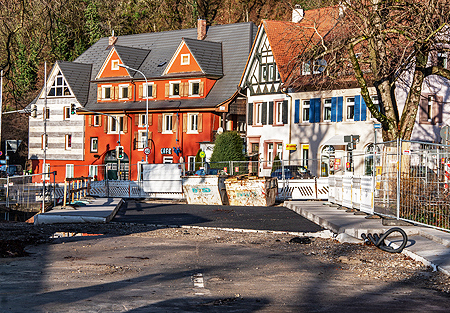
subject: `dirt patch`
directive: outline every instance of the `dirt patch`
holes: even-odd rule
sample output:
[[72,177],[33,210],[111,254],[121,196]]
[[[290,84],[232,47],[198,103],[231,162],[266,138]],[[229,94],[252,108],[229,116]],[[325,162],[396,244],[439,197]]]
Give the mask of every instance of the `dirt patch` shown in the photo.
[[[278,256],[289,258],[289,254],[283,252],[295,251],[304,255],[332,265],[340,271],[350,271],[354,276],[389,282],[407,282],[425,288],[450,294],[450,280],[448,276],[439,272],[434,272],[428,267],[402,254],[393,254],[382,251],[374,247],[360,244],[342,244],[335,240],[330,239],[310,238],[301,237],[300,243],[298,237],[287,234],[260,232],[231,232],[219,230],[191,228],[157,228],[153,226],[114,223],[104,224],[76,224],[42,225],[36,226],[24,223],[0,223],[0,257],[5,258],[27,256],[25,246],[55,241],[50,237],[55,233],[60,232],[90,234],[103,234],[103,236],[127,236],[172,239],[180,239],[207,243],[260,246],[262,249],[266,249]],[[138,271],[136,269],[118,266],[108,267],[103,264],[97,265],[104,269],[105,274],[113,272],[122,273]],[[126,254],[125,259],[147,260],[147,257]],[[68,253],[64,259],[71,262],[77,258]],[[323,270],[323,276],[333,277],[334,272]]]

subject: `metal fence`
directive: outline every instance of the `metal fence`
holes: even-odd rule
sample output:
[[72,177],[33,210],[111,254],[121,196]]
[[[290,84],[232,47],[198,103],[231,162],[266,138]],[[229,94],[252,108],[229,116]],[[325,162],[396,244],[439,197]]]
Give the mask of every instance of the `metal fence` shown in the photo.
[[450,229],[450,195],[449,191],[450,153],[450,146],[430,143],[398,140],[399,141],[377,144],[377,154],[375,158],[375,178],[374,211],[380,214],[435,227],[441,229]]
[[[41,211],[46,207],[53,204],[56,200],[57,190],[54,177],[55,177],[55,173],[46,173],[42,174],[17,176],[13,176],[0,179],[0,205],[1,219],[10,220],[10,212],[24,212],[35,213]],[[41,183],[33,183],[33,177],[37,177],[35,176],[51,178],[45,184]]]

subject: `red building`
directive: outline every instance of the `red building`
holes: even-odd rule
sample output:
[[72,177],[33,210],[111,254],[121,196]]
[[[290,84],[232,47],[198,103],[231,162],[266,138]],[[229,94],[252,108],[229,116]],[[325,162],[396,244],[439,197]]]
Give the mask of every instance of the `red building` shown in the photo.
[[[45,96],[43,92],[33,104],[38,106],[38,112],[45,112],[45,107],[51,111],[48,116],[30,118],[30,145],[35,140],[34,149],[30,149],[30,157],[33,161],[33,173],[58,170],[57,181],[63,181],[65,177],[94,176],[101,178],[138,180],[140,163],[160,163],[172,163],[187,162],[186,170],[193,170],[192,165],[201,143],[212,142],[219,127],[230,130],[245,130],[245,100],[239,93],[237,87],[246,63],[256,29],[254,23],[245,23],[206,27],[205,20],[199,20],[197,29],[182,30],[105,38],[101,39],[73,62],[56,62],[48,81],[48,86],[54,86],[56,91]],[[123,159],[117,160],[116,151],[119,141],[124,153]],[[46,124],[47,137],[39,132],[43,120]],[[71,115],[69,111],[71,106],[77,107],[77,115]],[[152,152],[143,151],[148,146]],[[148,118],[148,139],[146,123]],[[43,168],[44,158],[47,165]]]

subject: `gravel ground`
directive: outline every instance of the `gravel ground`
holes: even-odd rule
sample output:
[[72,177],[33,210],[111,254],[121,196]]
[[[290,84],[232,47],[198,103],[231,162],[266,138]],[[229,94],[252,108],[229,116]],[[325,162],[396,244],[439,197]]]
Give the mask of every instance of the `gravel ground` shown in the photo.
[[332,264],[336,264],[343,270],[350,271],[355,277],[361,277],[390,282],[406,282],[422,288],[433,290],[446,294],[450,294],[450,281],[448,276],[439,272],[432,272],[430,268],[402,254],[392,254],[384,252],[372,246],[367,246],[359,244],[342,244],[332,239],[310,238],[310,240],[291,240],[296,237],[291,234],[280,234],[261,232],[233,232],[209,229],[187,228],[156,228],[151,226],[114,223],[106,224],[71,224],[35,226],[31,224],[21,223],[0,223],[0,257],[4,258],[21,257],[27,255],[25,247],[29,245],[37,245],[53,241],[52,236],[56,233],[75,233],[102,234],[108,236],[130,236],[154,238],[177,239],[209,243],[227,243],[247,245],[257,245],[264,249],[272,249],[278,251],[298,251],[307,256]]

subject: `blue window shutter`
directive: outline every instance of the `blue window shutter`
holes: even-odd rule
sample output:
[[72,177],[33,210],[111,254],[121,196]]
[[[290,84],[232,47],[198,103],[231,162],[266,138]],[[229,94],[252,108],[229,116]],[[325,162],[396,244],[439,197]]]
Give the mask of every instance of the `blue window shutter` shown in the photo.
[[366,104],[362,96],[361,97],[361,121],[366,121],[367,117],[367,109]]
[[354,121],[360,121],[360,109],[361,97],[362,96],[359,95],[355,96],[354,113]]
[[338,98],[334,97],[331,100],[331,120],[332,122],[336,122],[337,120],[337,99]]
[[314,108],[314,122],[318,123],[319,121],[320,123],[321,103],[321,99],[319,98],[314,98],[316,99],[311,99],[313,100]]
[[342,122],[343,118],[343,97],[337,97],[337,122]]
[[309,116],[309,121],[310,123],[314,123],[314,110],[315,108],[314,103],[314,99],[310,99]]
[[297,98],[295,101],[295,108],[294,119],[294,123],[299,123],[300,111],[299,113],[300,102]]

